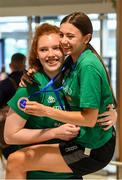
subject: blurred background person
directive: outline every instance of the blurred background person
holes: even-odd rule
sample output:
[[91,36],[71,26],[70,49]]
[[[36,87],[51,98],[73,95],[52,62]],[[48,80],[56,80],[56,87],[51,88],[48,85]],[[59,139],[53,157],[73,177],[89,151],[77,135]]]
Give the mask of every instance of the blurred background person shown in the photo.
[[20,80],[22,75],[25,70],[26,64],[26,56],[24,54],[20,53],[16,53],[12,55],[10,64],[9,64],[11,72],[12,73],[8,74],[6,78],[0,81],[0,145],[1,155],[3,155],[7,160],[8,155],[15,150],[15,146],[14,145],[10,146],[6,145],[6,143],[4,141],[3,134],[4,128],[4,124],[6,117],[6,115],[8,111],[7,101],[9,101],[15,93],[19,85]]
[[8,100],[13,96],[15,92],[17,87],[18,87],[21,77],[25,69],[26,58],[24,54],[18,53],[16,53],[12,55],[10,65],[9,64],[11,72],[12,73],[8,74],[7,78],[3,79],[5,80],[0,81],[0,107],[3,106],[5,106]]

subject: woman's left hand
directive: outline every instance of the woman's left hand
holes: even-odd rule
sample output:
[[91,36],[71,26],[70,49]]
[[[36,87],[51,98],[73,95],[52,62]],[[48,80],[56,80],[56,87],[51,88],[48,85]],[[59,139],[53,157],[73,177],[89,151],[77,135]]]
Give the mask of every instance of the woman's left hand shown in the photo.
[[116,109],[109,109],[109,111],[107,111],[99,115],[98,117],[102,117],[101,118],[97,120],[97,124],[98,122],[100,126],[106,126],[102,128],[105,130],[105,131],[112,127],[112,126],[116,124],[117,118],[117,113]]

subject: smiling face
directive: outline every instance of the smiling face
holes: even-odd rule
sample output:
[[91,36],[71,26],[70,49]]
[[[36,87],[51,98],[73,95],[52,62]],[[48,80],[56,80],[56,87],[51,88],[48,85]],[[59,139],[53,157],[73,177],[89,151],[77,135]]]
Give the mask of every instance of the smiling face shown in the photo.
[[60,46],[60,38],[59,34],[53,33],[49,34],[45,34],[41,36],[38,38],[37,47],[37,54],[38,58],[40,61],[46,74],[50,77],[54,77],[59,71],[61,68],[62,64],[64,61],[64,56]]
[[89,38],[89,34],[85,35],[84,35],[80,32],[78,28],[76,28],[73,24],[66,22],[64,23],[62,23],[60,27],[60,39],[63,50],[65,54],[70,55],[71,55],[74,61],[75,61],[86,47],[87,42],[88,43],[90,36]]

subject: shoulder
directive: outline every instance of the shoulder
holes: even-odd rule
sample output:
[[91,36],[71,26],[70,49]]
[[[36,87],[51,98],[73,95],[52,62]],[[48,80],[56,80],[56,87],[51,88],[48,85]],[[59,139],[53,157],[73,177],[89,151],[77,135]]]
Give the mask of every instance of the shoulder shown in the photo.
[[34,79],[37,83],[41,85],[42,84],[44,84],[48,82],[48,80],[49,80],[47,75],[42,71],[37,71],[39,72],[34,73],[33,78],[34,76]]
[[86,64],[93,64],[91,65],[101,64],[100,60],[96,54],[90,50],[88,50],[85,57],[83,58],[87,61],[83,62]]
[[0,88],[2,91],[2,88],[6,88],[9,89],[10,84],[11,86],[11,82],[8,76],[7,78],[1,81],[0,82]]
[[87,51],[84,56],[82,63],[82,68],[85,68],[86,70],[89,69],[97,69],[95,70],[100,71],[104,69],[103,65],[98,57],[95,53],[90,50],[87,50]]
[[23,74],[23,71],[14,71],[16,72],[12,72],[9,76],[9,78],[11,78],[15,81],[17,81],[15,82],[19,84],[19,82]]

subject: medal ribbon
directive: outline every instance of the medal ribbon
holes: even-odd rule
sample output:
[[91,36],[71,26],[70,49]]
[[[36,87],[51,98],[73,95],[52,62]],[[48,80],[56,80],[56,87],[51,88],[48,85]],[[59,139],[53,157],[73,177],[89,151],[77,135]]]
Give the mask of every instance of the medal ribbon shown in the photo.
[[[27,99],[29,99],[35,96],[36,96],[41,93],[50,92],[54,92],[61,108],[63,111],[64,109],[64,107],[62,103],[61,99],[59,95],[59,91],[64,88],[63,87],[63,86],[58,87],[60,88],[55,88],[55,85],[54,84],[56,80],[63,71],[64,73],[65,67],[65,65],[60,72],[53,78],[49,81],[47,85],[38,91],[37,91],[30,95],[26,98],[22,98],[19,102],[19,107],[23,109],[25,108]],[[51,85],[53,89],[52,90],[48,90],[48,89]]]

